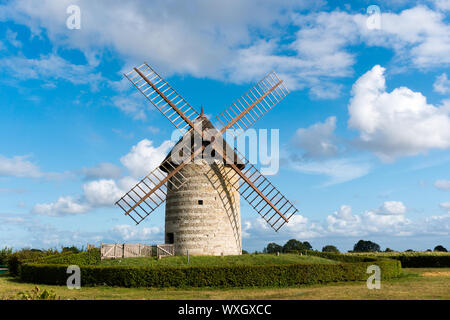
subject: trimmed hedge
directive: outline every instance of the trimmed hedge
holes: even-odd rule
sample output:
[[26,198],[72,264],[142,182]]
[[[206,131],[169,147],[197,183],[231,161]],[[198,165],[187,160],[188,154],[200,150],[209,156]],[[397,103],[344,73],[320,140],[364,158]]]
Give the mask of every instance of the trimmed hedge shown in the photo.
[[316,256],[320,257],[337,261],[346,262],[374,262],[378,260],[379,260],[379,258],[367,256],[348,255],[344,255],[339,253],[326,252],[314,251],[307,251],[306,254],[312,256]]
[[28,263],[53,264],[81,265],[95,265],[100,263],[100,249],[92,249],[86,252],[74,253],[70,251],[66,251],[64,252],[46,256],[38,256],[30,257],[26,256],[24,259],[21,255],[15,253],[11,255],[8,261],[9,273],[14,276],[18,276],[21,268],[23,264]]
[[346,262],[369,261],[374,261],[381,258],[393,259],[397,260],[401,262],[402,267],[409,268],[417,268],[450,267],[450,254],[419,253],[407,254],[392,254],[384,255],[382,254],[376,255],[369,253],[366,255],[359,255],[331,253],[326,253],[315,251],[309,251],[305,254],[317,256],[334,260]]
[[390,256],[389,259],[395,259],[400,261],[403,267],[408,268],[417,268],[450,267],[450,254],[448,255],[404,255]]
[[[401,266],[399,261],[387,259],[372,259],[377,262],[359,262],[336,264],[284,265],[227,266],[221,267],[208,266],[200,267],[159,267],[155,268],[147,267],[117,266],[81,266],[81,280],[83,286],[91,286],[102,285],[126,287],[268,287],[283,287],[304,284],[311,284],[340,281],[359,281],[366,280],[369,276],[366,272],[368,265],[377,264],[382,270],[381,275],[383,279],[387,279],[399,276],[401,272]],[[65,285],[69,275],[66,273],[67,265],[58,265],[29,263],[22,266],[20,275],[22,280],[26,282],[59,285]]]

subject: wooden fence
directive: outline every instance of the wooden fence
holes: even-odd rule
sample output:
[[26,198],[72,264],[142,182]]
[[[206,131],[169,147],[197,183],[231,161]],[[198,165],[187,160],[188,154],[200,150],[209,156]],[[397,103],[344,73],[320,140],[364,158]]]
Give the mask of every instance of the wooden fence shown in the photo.
[[174,256],[174,246],[170,244],[153,245],[133,244],[105,244],[101,243],[101,260],[106,259],[128,258],[133,257],[149,257],[154,256],[158,258],[168,256]]

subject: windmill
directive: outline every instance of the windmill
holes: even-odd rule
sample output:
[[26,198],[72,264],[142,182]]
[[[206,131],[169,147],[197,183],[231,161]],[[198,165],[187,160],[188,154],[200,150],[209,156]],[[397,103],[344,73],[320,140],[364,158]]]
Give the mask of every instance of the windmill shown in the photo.
[[[146,62],[125,75],[142,94],[177,128],[183,133],[183,137],[174,147],[161,164],[144,178],[120,199],[116,203],[136,224],[140,223],[165,201],[165,243],[174,245],[175,254],[185,254],[187,250],[194,255],[234,255],[242,253],[240,205],[240,196],[245,199],[276,232],[298,211],[290,201],[252,164],[235,148],[231,148],[221,136],[228,131],[236,132],[235,137],[247,129],[285,97],[289,92],[273,70],[248,91],[216,117],[222,128],[216,129],[203,113],[203,106],[200,113],[187,102],[154,70]],[[208,149],[215,161],[205,161],[202,156]]]

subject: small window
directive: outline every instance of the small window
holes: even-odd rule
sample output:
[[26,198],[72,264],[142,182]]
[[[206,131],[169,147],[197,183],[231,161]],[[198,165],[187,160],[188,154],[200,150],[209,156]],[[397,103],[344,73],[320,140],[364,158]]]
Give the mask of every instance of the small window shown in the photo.
[[167,233],[166,236],[166,243],[169,244],[173,244],[174,242],[174,233]]
[[203,200],[198,200],[198,205],[203,205]]

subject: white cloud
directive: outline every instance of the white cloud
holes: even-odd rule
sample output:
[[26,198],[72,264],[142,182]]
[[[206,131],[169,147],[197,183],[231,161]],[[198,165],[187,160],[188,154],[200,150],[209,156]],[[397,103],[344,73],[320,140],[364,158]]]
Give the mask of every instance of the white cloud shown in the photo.
[[83,189],[85,198],[89,204],[94,207],[112,206],[124,193],[116,184],[114,180],[99,180],[97,181],[93,181],[83,185]]
[[25,80],[32,79],[39,79],[43,81],[46,81],[54,79],[60,79],[68,81],[74,84],[88,84],[95,89],[100,81],[103,79],[100,73],[95,73],[92,67],[88,65],[75,65],[55,54],[49,54],[49,55],[34,59],[30,59],[19,56],[11,57],[0,59],[0,70],[11,75],[15,79]]
[[283,233],[275,233],[265,222],[258,218],[248,224],[250,227],[246,229],[247,238],[256,239],[263,241],[277,241],[281,237],[284,239],[294,238],[299,239],[312,239],[323,238],[334,239],[337,237],[343,237],[347,238],[352,237],[415,237],[435,235],[444,235],[448,236],[450,232],[450,213],[439,216],[432,216],[414,221],[406,217],[406,209],[401,201],[390,201],[382,204],[376,209],[367,210],[359,214],[352,213],[352,207],[348,205],[343,205],[337,210],[333,214],[329,215],[321,222],[311,221],[306,217],[298,214],[292,217],[290,221],[281,229]]
[[122,239],[126,241],[147,241],[154,240],[157,236],[158,239],[161,232],[160,228],[156,227],[152,227],[150,228],[126,225],[117,225],[112,227],[109,232],[113,237]]
[[13,46],[17,48],[23,47],[21,42],[17,40],[17,33],[12,31],[13,30],[7,29],[5,36],[6,40]]
[[443,11],[450,11],[450,0],[435,0],[435,4],[437,8]]
[[69,196],[61,197],[55,202],[51,203],[37,204],[33,207],[32,212],[36,214],[48,216],[63,216],[72,215],[83,214],[89,211],[90,209],[89,205],[82,203],[79,199],[75,199]]
[[352,208],[347,205],[343,205],[340,209],[336,211],[331,215],[326,218],[326,227],[327,231],[336,235],[341,235],[356,236],[360,234],[359,228],[361,227],[362,220],[361,216],[355,215],[352,214]]
[[78,1],[78,5],[82,8],[82,28],[75,34],[66,28],[65,20],[67,19],[66,8],[71,4],[70,0],[55,1],[43,0],[38,5],[33,1],[26,0],[3,5],[4,16],[29,26],[34,33],[38,34],[46,30],[51,40],[63,46],[79,47],[85,51],[112,47],[130,60],[143,60],[151,56],[153,63],[161,67],[164,72],[188,73],[197,76],[207,76],[216,77],[219,70],[223,70],[223,62],[234,55],[234,49],[251,42],[253,28],[272,35],[277,24],[284,25],[290,21],[287,13],[295,9],[319,5],[308,1],[270,1],[262,3],[255,0],[247,1],[231,0],[226,2],[194,0],[188,3],[180,2],[172,3],[165,1],[135,1],[131,3],[116,1],[105,3],[95,3],[91,1]]
[[15,156],[11,158],[6,157],[0,154],[0,176],[9,177],[34,178],[39,178],[43,176],[43,174],[38,166],[27,160],[28,156]]
[[130,115],[136,120],[146,120],[146,114],[145,112],[149,106],[149,102],[144,99],[140,96],[138,96],[138,92],[134,92],[128,96],[121,96],[113,97],[112,102],[113,100],[113,105],[122,111],[126,114]]
[[297,130],[293,140],[294,145],[304,150],[305,152],[304,156],[308,158],[321,157],[327,157],[336,155],[338,151],[335,141],[334,131],[336,127],[336,117],[328,117],[324,123],[317,123],[307,128],[301,128]]
[[411,235],[417,232],[417,225],[405,217],[406,209],[402,202],[394,201],[389,201],[383,203],[379,208],[366,211],[361,214],[352,214],[352,206],[344,205],[331,215],[327,216],[323,224],[323,231],[319,236],[336,236],[340,235],[345,236],[387,235],[394,236],[404,235],[403,236]]
[[[50,216],[64,216],[69,215],[84,214],[97,208],[108,207],[112,207],[119,198],[138,183],[136,177],[140,179],[161,163],[168,151],[174,144],[170,141],[165,141],[158,147],[153,147],[153,142],[146,139],[141,141],[135,146],[133,146],[131,152],[123,157],[121,161],[124,165],[131,172],[133,176],[126,176],[119,179],[102,179],[90,181],[82,185],[82,194],[77,196],[65,196],[61,197],[55,202],[37,204],[32,208],[32,213]],[[121,172],[120,168],[108,163],[101,163],[97,167],[81,170],[81,171],[91,178],[95,176],[99,177],[116,176]]]
[[442,202],[444,203],[440,203],[440,207],[444,210],[448,210],[446,211],[450,212],[450,202]]
[[303,173],[309,174],[324,175],[330,178],[324,183],[323,186],[327,186],[345,182],[367,175],[370,171],[371,167],[370,163],[360,159],[344,158],[339,159],[335,159],[319,161],[291,161],[291,166],[296,170]]
[[350,118],[348,122],[350,128],[357,129],[360,133],[360,145],[371,150],[384,161],[392,161],[398,157],[422,153],[433,148],[445,149],[450,147],[450,121],[448,107],[436,107],[427,103],[425,97],[419,92],[415,92],[405,87],[396,88],[391,92],[386,92],[386,87],[384,73],[385,69],[377,65],[356,80],[352,92],[353,96],[348,107]]
[[445,191],[450,190],[450,181],[448,180],[436,180],[434,184],[435,187],[441,190]]
[[[72,215],[85,214],[96,208],[107,207],[112,207],[119,198],[125,193],[124,190],[117,186],[116,181],[103,179],[101,180],[92,181],[83,185],[83,195],[78,197],[66,196],[60,197],[56,202],[37,204],[32,208],[32,213],[42,215],[58,217]],[[121,185],[123,179],[121,179]]]
[[387,201],[382,204],[382,205],[377,211],[376,209],[376,213],[382,215],[400,215],[405,214],[406,210],[406,209],[405,205],[401,202],[397,201]]
[[100,179],[115,179],[120,178],[122,174],[122,169],[117,166],[111,163],[109,163],[103,162],[91,168],[84,168],[80,170],[80,173],[85,176],[86,181],[87,180]]
[[450,50],[450,27],[445,21],[445,15],[440,12],[434,11],[424,6],[418,6],[404,10],[399,13],[381,12],[381,30],[371,30],[365,27],[360,28],[361,33],[364,40],[368,45],[380,46],[390,48],[394,50],[396,54],[396,60],[400,64],[409,64],[419,68],[437,67],[441,67],[450,63],[450,56],[447,54]]
[[120,160],[124,166],[128,169],[132,176],[137,178],[141,178],[147,175],[154,169],[162,162],[169,151],[174,145],[173,141],[168,140],[163,142],[159,147],[154,147],[153,142],[145,138],[136,145],[132,147],[131,151],[127,155],[123,156]]
[[[443,0],[437,3],[438,11],[434,11],[424,6],[419,6],[396,13],[382,12],[382,30],[369,30],[366,25],[367,15],[346,13],[340,10],[318,12],[314,10],[326,5],[324,1],[266,1],[248,0],[212,1],[193,0],[188,3],[138,0],[130,3],[121,1],[95,2],[84,0],[77,1],[82,9],[82,28],[75,33],[67,29],[65,23],[67,6],[71,4],[70,0],[53,1],[43,0],[38,4],[32,0],[9,2],[2,6],[1,20],[12,19],[18,24],[26,24],[36,36],[45,32],[55,46],[77,48],[85,53],[89,66],[97,66],[105,48],[115,50],[126,62],[123,71],[131,69],[130,61],[142,61],[152,56],[152,63],[162,74],[169,75],[174,73],[205,77],[239,83],[258,80],[272,69],[276,70],[292,89],[309,88],[311,96],[322,99],[334,99],[339,95],[342,86],[332,82],[337,78],[352,76],[357,56],[351,50],[351,46],[360,44],[387,47],[395,52],[395,61],[413,65],[419,68],[438,67],[449,64],[450,32],[442,11],[448,4]],[[69,73],[68,80],[73,82],[80,81],[77,68],[65,66],[58,58],[51,55],[40,60],[56,62],[61,73],[50,72],[51,76],[64,78],[64,73]],[[138,118],[143,118],[142,108],[135,103],[128,103],[125,98],[117,98],[116,106]],[[38,62],[21,60],[8,62],[8,67],[13,68],[13,63],[20,63],[26,70],[36,72]],[[121,91],[124,85],[124,81],[111,81],[110,85]],[[90,70],[81,70],[91,72],[89,83],[98,81],[100,76]],[[298,28],[295,37],[286,38],[286,31]],[[312,9],[309,14],[298,14],[306,9]],[[44,68],[42,75],[50,73]]]
[[438,92],[442,94],[446,94],[450,93],[450,81],[447,77],[447,75],[448,74],[444,73],[442,74],[436,78],[436,80],[433,85],[434,91]]

